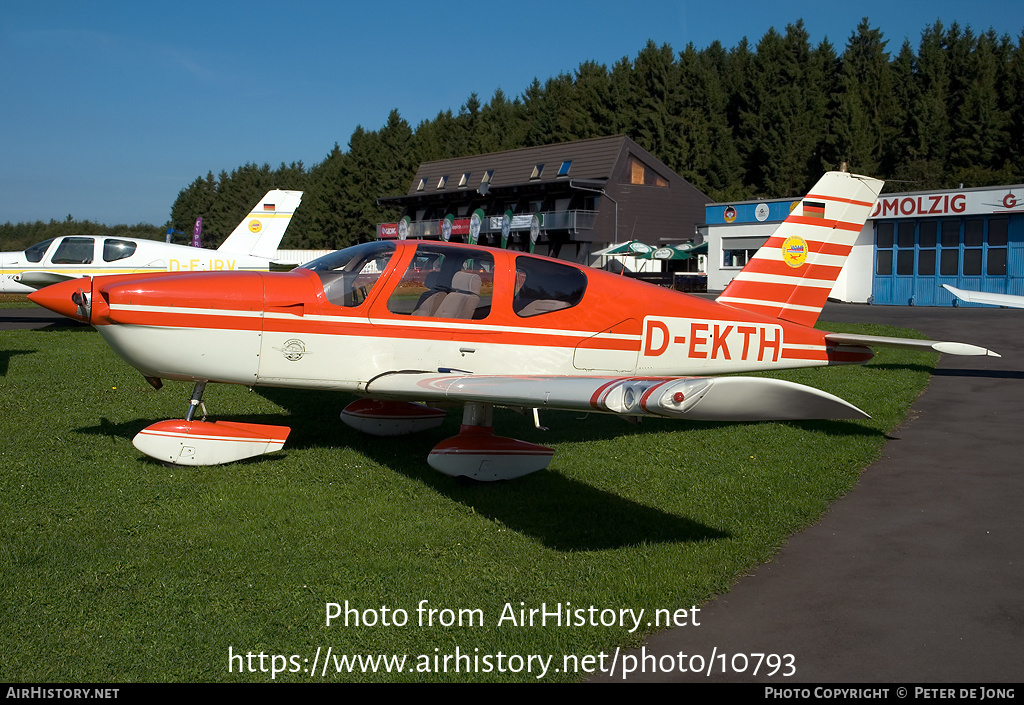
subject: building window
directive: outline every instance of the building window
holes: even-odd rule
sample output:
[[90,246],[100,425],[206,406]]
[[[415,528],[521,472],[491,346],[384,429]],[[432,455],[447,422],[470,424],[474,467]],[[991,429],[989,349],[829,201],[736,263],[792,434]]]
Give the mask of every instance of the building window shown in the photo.
[[875,225],[876,245],[876,269],[875,274],[879,276],[890,276],[892,272],[894,237],[894,226],[892,222],[880,222]]
[[535,166],[531,174],[530,179],[533,180],[540,178],[544,168],[544,164],[540,163]]
[[660,187],[668,187],[668,182],[666,179],[649,167],[635,157],[631,155],[629,159],[629,183],[639,185],[646,185]]
[[937,237],[937,223],[934,221],[923,221],[919,223],[918,266],[918,274],[924,276],[934,276],[935,272]]
[[1007,276],[1007,242],[1008,218],[991,218],[988,223],[988,241],[986,273],[991,276]]
[[561,164],[557,174],[558,177],[564,177],[568,176],[572,163],[571,161],[563,161]]
[[483,175],[481,179],[481,184],[489,184],[493,175],[494,171],[493,169],[491,170],[486,170]]
[[426,185],[426,181],[427,181],[425,177],[421,178],[417,186],[416,191],[422,191],[424,190]]
[[876,254],[876,275],[883,276],[890,276],[892,273],[892,250],[878,250]]
[[960,257],[960,220],[942,220],[940,226],[940,243],[941,247],[940,258],[940,276],[955,276],[959,275]]
[[741,268],[745,266],[749,260],[759,251],[755,248],[753,249],[723,249],[723,268]]
[[437,187],[438,190],[445,188],[448,179],[448,175],[444,175],[440,177]]
[[467,186],[471,173],[472,172],[465,172],[462,176],[459,183],[459,188],[463,188]]

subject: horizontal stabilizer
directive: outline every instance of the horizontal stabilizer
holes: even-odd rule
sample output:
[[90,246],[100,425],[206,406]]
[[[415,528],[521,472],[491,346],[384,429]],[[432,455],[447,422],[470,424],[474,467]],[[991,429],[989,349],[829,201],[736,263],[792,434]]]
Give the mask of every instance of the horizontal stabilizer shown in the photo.
[[827,342],[835,344],[874,345],[889,347],[895,347],[929,349],[945,354],[968,356],[987,356],[1000,357],[1000,355],[988,349],[978,346],[963,343],[913,339],[841,333],[827,333],[825,337]]

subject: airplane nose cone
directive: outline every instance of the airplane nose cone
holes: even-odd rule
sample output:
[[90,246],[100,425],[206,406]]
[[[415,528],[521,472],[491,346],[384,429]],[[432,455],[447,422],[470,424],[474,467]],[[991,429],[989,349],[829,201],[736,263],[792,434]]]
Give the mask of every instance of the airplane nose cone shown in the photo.
[[28,298],[36,304],[70,318],[90,323],[91,301],[91,278],[86,277],[79,279],[73,279],[48,286],[28,294]]

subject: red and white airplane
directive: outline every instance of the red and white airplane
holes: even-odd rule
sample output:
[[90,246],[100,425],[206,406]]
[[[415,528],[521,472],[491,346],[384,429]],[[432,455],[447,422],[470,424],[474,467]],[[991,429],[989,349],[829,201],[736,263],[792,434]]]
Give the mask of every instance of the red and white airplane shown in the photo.
[[107,277],[59,283],[29,296],[42,306],[94,324],[114,350],[157,386],[161,378],[196,382],[185,419],[155,423],[136,435],[135,446],[152,457],[171,463],[203,465],[233,461],[282,448],[289,428],[194,419],[207,382],[344,391],[363,396],[341,412],[345,423],[372,434],[399,435],[438,426],[445,413],[421,402],[464,404],[462,431],[433,448],[427,462],[444,473],[488,480],[511,478],[547,467],[552,449],[493,435],[493,406],[563,409],[640,416],[742,421],[865,417],[863,412],[839,398],[810,387],[773,379],[718,374],[867,362],[871,344],[925,347],[952,354],[995,355],[984,348],[963,344],[832,333],[812,328],[881,188],[881,181],[843,172],[827,173],[714,303],[594,269],[520,252],[431,241],[378,241],[341,250],[287,273],[223,272]]

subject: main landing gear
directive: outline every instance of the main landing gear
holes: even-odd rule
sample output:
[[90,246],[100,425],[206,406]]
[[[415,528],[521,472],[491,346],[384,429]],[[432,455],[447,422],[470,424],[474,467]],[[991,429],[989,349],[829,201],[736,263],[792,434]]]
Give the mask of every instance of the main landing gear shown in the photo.
[[[466,403],[459,434],[441,442],[428,454],[428,462],[434,469],[451,476],[465,476],[484,481],[511,479],[544,469],[548,466],[554,451],[548,447],[493,435],[493,405],[480,403]],[[348,426],[378,437],[404,435],[440,426],[446,416],[444,412],[425,405],[404,402],[361,399],[347,406],[340,416]]]
[[[281,449],[290,432],[289,427],[223,421],[207,423],[202,398],[206,385],[206,381],[198,381],[194,387],[185,419],[161,421],[147,427],[138,433],[133,440],[133,444],[138,450],[155,459],[177,465],[213,465],[231,462],[268,453]],[[204,412],[202,420],[193,420],[199,408]]]

